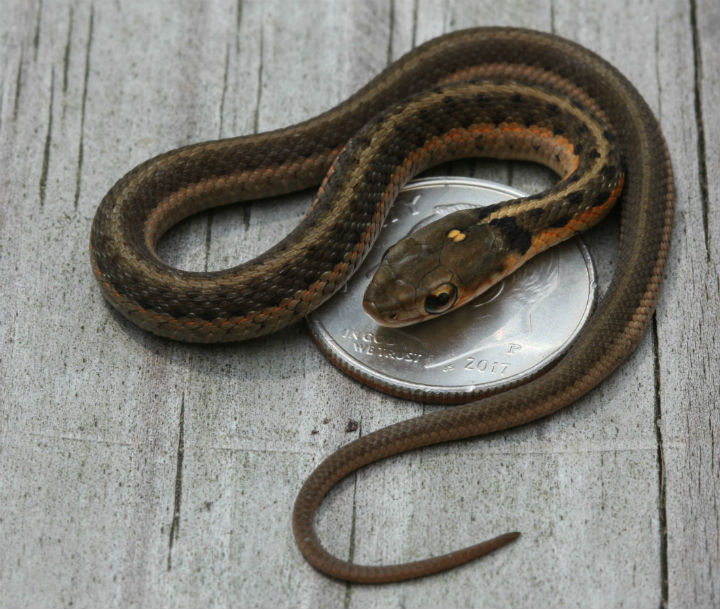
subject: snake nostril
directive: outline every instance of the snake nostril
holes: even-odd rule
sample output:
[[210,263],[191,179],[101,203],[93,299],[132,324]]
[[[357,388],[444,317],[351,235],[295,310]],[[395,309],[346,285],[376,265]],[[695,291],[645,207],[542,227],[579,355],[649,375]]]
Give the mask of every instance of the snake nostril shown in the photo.
[[363,301],[363,307],[365,310],[371,317],[376,318],[380,315],[376,305],[372,300],[365,298]]

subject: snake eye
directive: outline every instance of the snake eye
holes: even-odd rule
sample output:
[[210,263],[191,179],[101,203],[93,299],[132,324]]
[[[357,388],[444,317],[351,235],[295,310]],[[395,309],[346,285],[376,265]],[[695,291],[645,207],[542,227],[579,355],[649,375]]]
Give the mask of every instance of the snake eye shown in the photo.
[[425,309],[427,313],[434,315],[440,314],[446,312],[454,305],[457,300],[457,290],[456,286],[450,283],[445,283],[434,290],[425,298]]

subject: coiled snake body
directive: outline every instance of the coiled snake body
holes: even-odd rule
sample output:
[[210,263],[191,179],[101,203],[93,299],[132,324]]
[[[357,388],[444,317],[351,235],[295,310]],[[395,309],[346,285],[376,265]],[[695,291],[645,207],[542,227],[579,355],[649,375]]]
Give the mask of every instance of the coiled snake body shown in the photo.
[[[464,225],[446,225],[437,233],[443,247],[467,246],[478,231],[484,244],[497,243],[500,252],[469,289],[449,290],[463,277],[442,278],[418,297],[382,304],[383,286],[365,307],[386,322],[413,320],[422,307],[428,315],[444,311],[515,268],[523,259],[599,221],[622,191],[621,235],[615,274],[592,319],[560,362],[540,378],[498,395],[405,421],[372,433],[346,445],[322,462],[302,486],[293,511],[293,531],[303,555],[318,569],[334,577],[357,582],[389,582],[419,577],[447,569],[482,555],[518,537],[514,532],[454,553],[417,562],[387,566],[360,566],[335,558],[323,548],[314,530],[314,516],[323,497],[341,478],[374,461],[422,446],[504,430],[546,416],[578,399],[612,372],[636,348],[654,311],[668,254],[674,199],[671,163],[659,125],[638,92],[617,70],[585,48],[552,35],[512,28],[480,28],[455,32],[430,41],[400,59],[344,103],[315,119],[278,131],[187,146],[146,161],[118,181],[99,206],[91,233],[91,262],[104,296],[125,316],[146,330],[175,339],[206,342],[247,339],[273,332],[301,318],[335,293],[360,264],[378,233],[392,201],[405,182],[430,165],[465,155],[537,160],[556,170],[564,178],[547,192],[496,208],[486,217],[463,218]],[[154,250],[161,235],[183,218],[213,206],[281,194],[323,182],[308,214],[294,231],[273,248],[252,261],[224,271],[203,273],[180,271],[161,261]]]

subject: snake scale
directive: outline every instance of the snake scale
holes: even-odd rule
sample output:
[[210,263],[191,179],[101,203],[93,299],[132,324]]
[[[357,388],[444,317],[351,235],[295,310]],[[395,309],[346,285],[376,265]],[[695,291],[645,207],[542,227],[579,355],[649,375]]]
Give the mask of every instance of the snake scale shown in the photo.
[[[332,577],[362,583],[394,582],[429,575],[467,562],[517,538],[514,532],[453,553],[416,562],[383,566],[355,565],[326,552],[313,528],[316,511],[327,492],[345,476],[375,461],[423,446],[505,430],[547,416],[581,397],[611,373],[636,348],[654,312],[670,245],[674,198],[671,162],[659,125],[639,93],[617,70],[586,48],[552,35],[523,29],[491,27],[456,31],[425,43],[398,60],[348,100],[316,118],[278,131],[191,145],[155,157],[133,169],[113,186],[98,208],[91,231],[91,262],[102,292],[118,311],[142,328],[174,339],[205,342],[249,339],[278,330],[299,319],[331,297],[353,273],[368,252],[398,191],[409,179],[431,165],[465,155],[537,160],[558,172],[562,179],[547,191],[493,210],[492,218],[466,218],[463,226],[444,226],[437,237],[446,245],[461,246],[476,229],[486,235],[484,243],[499,243],[502,254],[485,270],[497,279],[528,256],[598,221],[620,195],[621,231],[614,278],[591,319],[561,361],[542,376],[502,394],[404,421],[361,437],[327,457],[306,480],[297,497],[291,522],[300,551],[313,566]],[[319,184],[319,190],[307,215],[287,237],[256,259],[223,271],[204,273],[181,271],[162,262],[155,250],[161,235],[185,217],[214,206],[287,193]],[[442,281],[417,301],[380,305],[385,288],[366,298],[366,309],[389,323],[412,319],[421,305],[430,313],[441,312],[461,299]]]

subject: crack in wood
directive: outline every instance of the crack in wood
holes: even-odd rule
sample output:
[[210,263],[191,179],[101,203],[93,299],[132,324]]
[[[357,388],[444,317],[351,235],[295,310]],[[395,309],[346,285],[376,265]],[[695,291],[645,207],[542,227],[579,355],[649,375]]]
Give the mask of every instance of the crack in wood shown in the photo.
[[419,0],[414,0],[413,6],[412,23],[412,29],[411,48],[415,48],[417,41],[418,12],[418,4]]
[[45,205],[46,195],[47,179],[48,175],[50,158],[53,122],[54,98],[54,85],[55,75],[54,68],[51,71],[50,97],[48,113],[48,125],[43,154],[43,159],[39,184],[39,201],[41,210]]
[[37,60],[39,46],[41,26],[41,22],[43,5],[43,0],[39,0],[38,5],[38,11],[37,9],[35,28],[33,40],[34,60]]
[[68,76],[69,62],[73,29],[73,24],[74,10],[72,5],[69,10],[68,26],[68,30],[63,60],[63,94],[66,94],[68,86]]
[[661,601],[660,608],[668,607],[669,591],[667,520],[666,470],[663,439],[661,392],[661,376],[657,317],[653,315],[651,327],[652,333],[654,376],[654,418],[657,449],[657,461],[659,492],[658,503],[660,538],[660,573]]
[[229,42],[226,46],[225,64],[224,68],[223,83],[219,108],[219,124],[218,137],[222,137],[224,129],[224,113],[226,98],[228,87],[229,61],[230,47]]
[[[240,48],[240,36],[243,20],[243,0],[237,0],[236,4],[235,47],[235,56],[238,65],[240,64],[239,59],[241,55]],[[237,110],[233,110],[233,122],[232,120],[233,133],[237,135]]]
[[394,0],[389,1],[389,12],[388,19],[389,23],[388,28],[388,39],[386,53],[386,62],[388,65],[392,63],[393,57],[394,30],[395,24],[395,4]]
[[22,86],[22,68],[24,57],[24,50],[22,46],[21,46],[15,82],[15,93],[13,107],[13,122],[16,122],[18,114],[19,108],[19,103],[21,94]]
[[178,444],[176,458],[176,470],[174,494],[173,516],[169,534],[169,542],[167,562],[167,570],[170,571],[172,567],[172,553],[174,542],[178,539],[180,527],[180,520],[182,493],[182,477],[184,454],[184,402],[185,394],[183,391],[181,401],[179,419]]
[[260,59],[257,74],[257,86],[256,103],[253,120],[253,132],[258,134],[259,122],[259,115],[262,97],[263,77],[264,51],[264,27],[261,26],[260,31],[260,36],[259,53]]
[[[228,87],[230,44],[229,42],[226,47],[223,81],[223,85],[220,99],[219,110],[219,117],[218,138],[223,137],[224,127],[224,119],[225,105]],[[204,267],[204,271],[207,272],[209,267],[209,262],[211,247],[212,227],[214,216],[214,212],[211,208],[207,213],[205,232],[205,244]]]
[[661,123],[662,119],[662,87],[660,59],[660,41],[659,18],[657,14],[655,20],[654,41],[655,63],[655,75],[657,83],[657,102],[658,110],[657,108],[658,119]]
[[242,24],[243,12],[243,0],[237,0],[236,7],[236,53],[240,54],[239,53],[239,47],[240,33]]
[[709,216],[709,196],[704,119],[702,103],[702,85],[703,67],[698,28],[697,13],[697,0],[690,0],[690,21],[692,37],[694,75],[694,101],[697,132],[698,175],[702,212],[702,218],[707,262],[711,261]]
[[84,143],[86,110],[90,63],[90,58],[93,40],[94,20],[94,5],[91,5],[90,10],[87,41],[86,43],[84,76],[82,100],[81,105],[80,128],[80,133],[78,151],[78,164],[76,174],[76,179],[74,201],[74,208],[77,209],[79,201],[84,157]]

